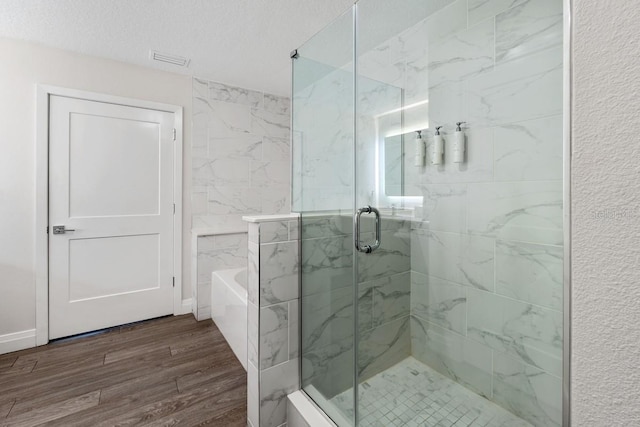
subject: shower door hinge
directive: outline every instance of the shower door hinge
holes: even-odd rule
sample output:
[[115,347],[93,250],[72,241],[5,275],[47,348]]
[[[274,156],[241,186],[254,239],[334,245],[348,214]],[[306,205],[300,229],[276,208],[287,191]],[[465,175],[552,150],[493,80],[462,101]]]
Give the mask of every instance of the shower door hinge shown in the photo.
[[175,277],[171,278],[173,279],[172,282],[172,286],[175,287]]
[[177,204],[173,203],[173,212],[174,216],[176,212],[176,205]]
[[174,127],[173,132],[173,141],[176,141],[177,137],[177,131]]

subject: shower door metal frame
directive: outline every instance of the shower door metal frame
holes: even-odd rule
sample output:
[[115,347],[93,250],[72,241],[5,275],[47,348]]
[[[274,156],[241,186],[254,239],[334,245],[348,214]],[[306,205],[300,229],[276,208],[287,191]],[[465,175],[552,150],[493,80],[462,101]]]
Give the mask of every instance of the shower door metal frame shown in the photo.
[[573,42],[572,33],[573,0],[563,0],[563,238],[563,247],[564,251],[563,264],[563,357],[562,424],[566,427],[571,425],[571,312],[571,181],[572,132],[571,134],[573,105],[572,98],[572,46]]

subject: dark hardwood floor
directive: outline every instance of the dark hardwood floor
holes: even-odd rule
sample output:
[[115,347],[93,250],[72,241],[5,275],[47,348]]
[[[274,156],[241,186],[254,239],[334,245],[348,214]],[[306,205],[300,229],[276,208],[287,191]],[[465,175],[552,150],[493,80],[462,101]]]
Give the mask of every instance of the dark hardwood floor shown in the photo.
[[112,329],[103,333],[56,342],[41,347],[0,355],[0,426],[183,426],[246,426],[246,373],[212,320],[198,322],[190,315],[167,317]]

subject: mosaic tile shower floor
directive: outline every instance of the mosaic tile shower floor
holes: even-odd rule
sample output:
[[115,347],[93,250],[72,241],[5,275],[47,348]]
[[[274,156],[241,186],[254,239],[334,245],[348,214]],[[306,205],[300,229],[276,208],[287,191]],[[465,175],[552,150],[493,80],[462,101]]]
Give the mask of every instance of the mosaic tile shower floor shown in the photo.
[[[395,426],[418,427],[533,427],[529,423],[435,371],[410,356],[396,365],[362,383],[360,395],[360,427],[388,427]],[[348,390],[330,399],[345,415],[353,416],[352,390]]]

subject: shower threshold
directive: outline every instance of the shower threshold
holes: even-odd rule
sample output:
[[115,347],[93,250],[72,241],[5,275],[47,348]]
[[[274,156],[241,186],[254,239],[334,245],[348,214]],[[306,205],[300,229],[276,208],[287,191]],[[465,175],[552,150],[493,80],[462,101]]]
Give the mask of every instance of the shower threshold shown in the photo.
[[[392,426],[421,427],[427,426],[434,427],[452,426],[481,427],[532,427],[531,424],[499,406],[435,371],[412,357],[408,358],[367,380],[360,385],[359,414],[360,418],[359,427],[388,427]],[[353,393],[351,388],[329,400],[345,414],[353,418]]]

